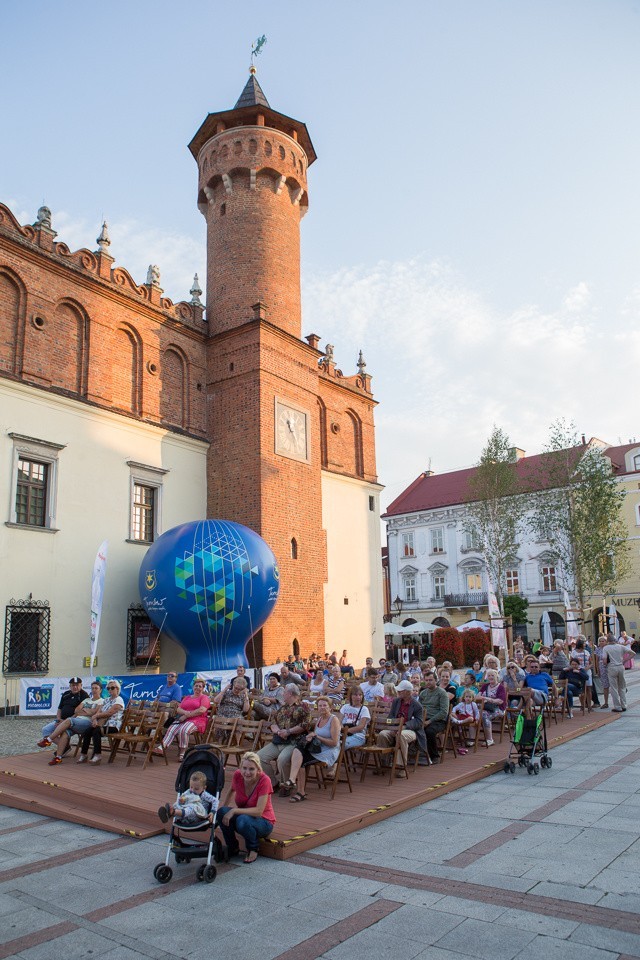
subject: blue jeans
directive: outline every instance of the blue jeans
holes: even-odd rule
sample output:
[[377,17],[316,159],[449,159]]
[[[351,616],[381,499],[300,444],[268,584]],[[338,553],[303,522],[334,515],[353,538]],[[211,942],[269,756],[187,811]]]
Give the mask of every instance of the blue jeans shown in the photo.
[[242,836],[245,841],[247,851],[258,851],[260,839],[268,837],[272,831],[274,825],[265,818],[242,814],[236,815],[231,818],[229,826],[223,824],[222,819],[231,808],[222,806],[218,809],[217,822],[224,837],[226,845],[231,852],[237,850],[238,846],[235,834]]

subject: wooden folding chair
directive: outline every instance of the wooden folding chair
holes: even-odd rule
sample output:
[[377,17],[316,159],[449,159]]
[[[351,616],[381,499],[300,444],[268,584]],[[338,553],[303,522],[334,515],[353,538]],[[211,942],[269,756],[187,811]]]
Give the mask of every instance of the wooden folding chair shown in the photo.
[[220,748],[224,746],[236,746],[234,739],[235,730],[238,723],[238,718],[227,718],[216,715],[210,718],[202,740],[200,742],[213,744]]
[[558,724],[558,713],[562,722],[568,714],[568,706],[567,693],[568,681],[559,679],[554,682],[554,687],[550,689],[548,698],[544,708],[546,716]]
[[456,747],[451,726],[451,716],[449,715],[447,719],[447,723],[443,731],[436,734],[438,742],[438,750],[440,757],[439,763],[444,762],[446,751],[448,750],[452,753],[454,758],[458,758],[457,748]]
[[238,768],[243,754],[248,751],[257,751],[263,725],[263,720],[252,720],[238,719],[232,735],[226,744],[221,743],[217,746],[225,759],[225,763],[235,757],[235,763]]
[[[404,723],[403,718],[391,719],[381,719],[377,718],[370,723],[370,739],[365,745],[359,748],[364,760],[361,776],[361,783],[364,780],[370,756],[373,758],[375,766],[378,772],[383,772],[381,761],[384,757],[390,758],[389,771],[389,786],[393,781],[396,770],[398,753],[402,757],[400,746],[400,736]],[[377,740],[378,733],[389,732],[394,733],[394,742],[388,746],[378,745]],[[408,778],[408,771],[406,763],[402,760],[402,766]]]
[[144,761],[142,769],[146,769],[148,763],[153,761],[153,752],[159,748],[166,765],[168,765],[168,760],[162,741],[166,716],[165,709],[143,711],[141,716],[129,719],[126,725],[123,724],[118,732],[108,735],[111,750],[108,762],[112,764],[118,752],[128,753],[127,766],[139,755],[144,754]]

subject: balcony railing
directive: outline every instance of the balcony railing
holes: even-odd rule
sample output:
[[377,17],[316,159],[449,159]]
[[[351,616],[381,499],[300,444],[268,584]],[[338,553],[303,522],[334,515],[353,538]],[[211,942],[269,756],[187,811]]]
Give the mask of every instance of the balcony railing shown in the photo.
[[478,591],[476,592],[449,594],[445,594],[444,601],[446,607],[477,607],[487,605],[487,592]]

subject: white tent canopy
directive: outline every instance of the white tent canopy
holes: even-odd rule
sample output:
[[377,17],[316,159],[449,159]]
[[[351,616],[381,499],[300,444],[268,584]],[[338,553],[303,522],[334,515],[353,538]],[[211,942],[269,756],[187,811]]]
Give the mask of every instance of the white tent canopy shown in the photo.
[[384,632],[385,636],[391,636],[402,635],[402,629],[403,629],[400,625],[392,623],[384,623]]
[[418,621],[417,622],[401,627],[401,635],[406,636],[416,634],[433,633],[439,626],[430,622]]
[[474,628],[481,628],[487,631],[491,630],[490,629],[490,624],[480,620],[476,619],[472,619],[458,626],[457,630],[461,632]]

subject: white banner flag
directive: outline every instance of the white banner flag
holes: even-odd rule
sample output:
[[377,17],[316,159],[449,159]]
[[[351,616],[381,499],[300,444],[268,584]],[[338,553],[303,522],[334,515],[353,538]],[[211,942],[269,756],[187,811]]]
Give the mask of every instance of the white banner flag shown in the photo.
[[568,592],[565,588],[564,591],[564,598],[566,629],[566,637],[569,639],[576,638],[580,635],[579,623],[579,611],[571,607]]
[[93,569],[91,599],[90,644],[90,674],[93,679],[93,667],[96,657],[99,635],[104,589],[108,543],[106,539],[101,545],[97,553]]
[[487,574],[488,598],[488,608],[491,627],[492,642],[494,646],[504,649],[507,647],[505,623],[505,619],[501,614],[498,605],[494,589],[489,577]]

